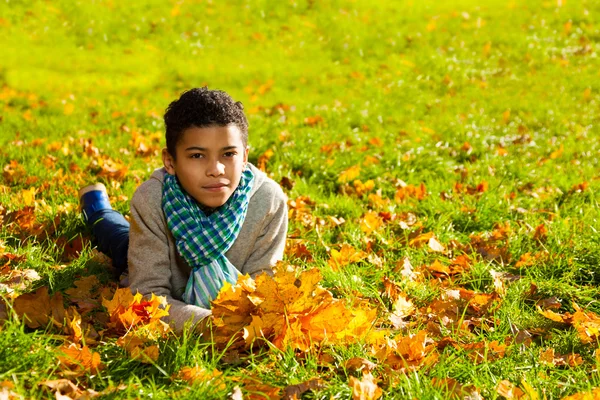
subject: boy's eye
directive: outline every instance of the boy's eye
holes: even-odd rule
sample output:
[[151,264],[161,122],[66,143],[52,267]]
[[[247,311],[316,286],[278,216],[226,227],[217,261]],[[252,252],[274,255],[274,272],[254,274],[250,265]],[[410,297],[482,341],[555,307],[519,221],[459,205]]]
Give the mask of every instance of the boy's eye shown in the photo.
[[236,155],[236,152],[231,151],[229,152],[224,153],[224,156],[227,157],[232,157]]
[[190,155],[190,158],[199,158],[203,157],[203,155],[199,153],[194,153]]

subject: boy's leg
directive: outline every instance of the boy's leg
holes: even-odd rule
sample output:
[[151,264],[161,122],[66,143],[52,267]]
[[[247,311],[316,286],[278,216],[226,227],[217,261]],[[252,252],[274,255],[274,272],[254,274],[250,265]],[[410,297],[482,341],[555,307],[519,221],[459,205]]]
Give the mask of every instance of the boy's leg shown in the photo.
[[82,210],[86,224],[91,230],[95,238],[98,249],[112,259],[113,265],[117,271],[117,277],[127,270],[127,255],[129,240],[129,232],[130,224],[120,213],[112,209],[106,190],[105,186],[101,184],[94,184],[81,189],[79,193]]
[[105,209],[94,212],[86,223],[90,227],[95,238],[98,250],[110,257],[117,272],[117,277],[127,270],[127,256],[129,241],[129,235],[130,223],[118,212],[111,209]]

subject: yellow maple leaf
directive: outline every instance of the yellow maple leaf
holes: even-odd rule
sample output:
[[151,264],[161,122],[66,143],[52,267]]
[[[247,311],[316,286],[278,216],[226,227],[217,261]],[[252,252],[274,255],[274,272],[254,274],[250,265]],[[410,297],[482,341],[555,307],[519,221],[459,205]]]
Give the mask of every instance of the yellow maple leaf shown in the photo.
[[360,223],[361,230],[368,235],[377,230],[381,228],[384,224],[383,220],[377,212],[369,211],[361,218]]
[[367,257],[367,253],[356,249],[350,245],[347,244],[343,244],[339,251],[335,249],[331,249],[330,253],[330,257],[328,263],[332,270],[337,271],[342,267],[347,265],[351,263],[355,263],[360,261]]
[[339,175],[338,180],[339,183],[345,183],[350,182],[356,179],[360,174],[360,169],[361,171],[360,165],[355,165],[345,170]]

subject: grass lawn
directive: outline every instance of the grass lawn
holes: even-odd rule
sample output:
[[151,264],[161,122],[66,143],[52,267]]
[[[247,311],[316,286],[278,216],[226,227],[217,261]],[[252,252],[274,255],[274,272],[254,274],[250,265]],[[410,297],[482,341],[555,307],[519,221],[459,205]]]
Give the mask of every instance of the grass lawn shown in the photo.
[[[0,6],[0,327],[0,398],[102,397],[111,398],[221,398],[397,399],[575,399],[600,394],[600,229],[597,192],[600,188],[600,3],[591,0],[321,1],[194,1],[96,2],[4,0]],[[218,326],[230,314],[215,317],[213,333],[200,336],[190,330],[178,336],[163,329],[156,313],[134,321],[135,329],[125,330],[112,300],[118,287],[110,272],[110,261],[95,250],[78,210],[78,188],[97,181],[106,184],[114,207],[127,215],[132,192],[161,164],[160,151],[164,145],[163,109],[184,90],[204,85],[225,91],[244,103],[250,125],[250,160],[283,186],[288,198],[290,225],[285,260],[274,279],[258,278],[255,285],[273,288],[280,308],[266,309],[268,301],[236,312],[246,318],[238,325]],[[236,308],[256,298],[258,292],[237,287],[232,303]],[[268,315],[284,323],[250,330]],[[259,333],[254,341],[230,335],[236,330]],[[159,300],[134,307],[155,307]]]

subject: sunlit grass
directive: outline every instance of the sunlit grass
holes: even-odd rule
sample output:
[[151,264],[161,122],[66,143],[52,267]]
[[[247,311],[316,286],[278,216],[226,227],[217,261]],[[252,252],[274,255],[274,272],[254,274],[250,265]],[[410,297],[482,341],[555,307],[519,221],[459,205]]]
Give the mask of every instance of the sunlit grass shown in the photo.
[[[2,269],[0,295],[8,299],[46,284],[54,292],[63,292],[82,276],[97,274],[104,285],[112,280],[105,262],[95,256],[77,209],[77,189],[96,180],[106,183],[114,207],[126,214],[134,189],[160,165],[164,109],[182,90],[201,85],[222,89],[243,102],[250,122],[250,160],[257,164],[268,149],[274,152],[264,165],[272,178],[283,185],[291,201],[306,196],[307,218],[291,218],[289,236],[304,242],[313,260],[286,256],[301,268],[320,268],[324,287],[349,303],[358,295],[383,312],[392,306],[382,293],[384,276],[396,282],[417,306],[425,308],[447,290],[460,287],[486,294],[496,291],[491,270],[521,277],[508,285],[486,329],[446,333],[459,344],[508,340],[505,357],[473,363],[473,354],[457,345],[445,345],[436,364],[418,371],[391,372],[381,363],[372,371],[389,398],[448,398],[448,390],[431,379],[449,377],[474,388],[486,399],[498,398],[497,385],[506,379],[523,389],[529,385],[543,398],[559,398],[598,386],[596,343],[583,344],[577,333],[538,314],[537,301],[555,296],[562,312],[574,312],[574,304],[599,313],[600,237],[598,232],[600,71],[598,56],[600,6],[592,1],[462,1],[454,2],[265,2],[149,2],[126,4],[111,2],[6,2],[0,8],[0,218],[0,252],[24,256],[12,261],[1,259],[7,271],[35,270],[42,279],[16,286],[11,275]],[[108,367],[95,376],[80,377],[81,386],[100,391],[126,384],[108,397],[226,398],[247,375],[282,388],[320,378],[326,383],[303,394],[304,398],[351,398],[350,375],[360,378],[362,373],[345,369],[345,361],[357,357],[375,360],[367,344],[324,347],[317,354],[267,348],[227,358],[189,331],[184,337],[163,339],[160,357],[153,365],[131,359],[112,337],[94,347]],[[52,394],[41,382],[61,377],[54,353],[61,340],[53,329],[32,331],[15,318],[8,306],[8,320],[0,327],[0,379],[22,396],[41,399]],[[447,263],[462,253],[471,257],[471,270],[454,276],[411,282],[400,273],[406,257],[418,273],[437,260]],[[224,373],[224,386],[190,385],[176,377],[183,366],[213,367]],[[493,244],[509,256],[501,262],[473,247],[473,237],[487,238],[500,226],[509,226],[510,234]],[[339,250],[344,243],[370,256],[337,269],[330,266],[331,249]],[[540,362],[540,351],[550,348],[561,354],[579,353],[584,363],[576,366],[551,366]],[[419,233],[433,232],[449,252],[445,255],[408,244]],[[367,234],[361,224],[368,210],[400,217]],[[400,186],[426,187],[424,198],[395,199]],[[512,341],[519,331],[532,331],[531,345]],[[85,245],[78,255],[72,248],[81,234]],[[355,189],[371,179],[374,187],[359,194]],[[381,195],[381,205],[368,196]],[[426,326],[412,326],[407,335]],[[344,179],[353,167],[356,176]]]

